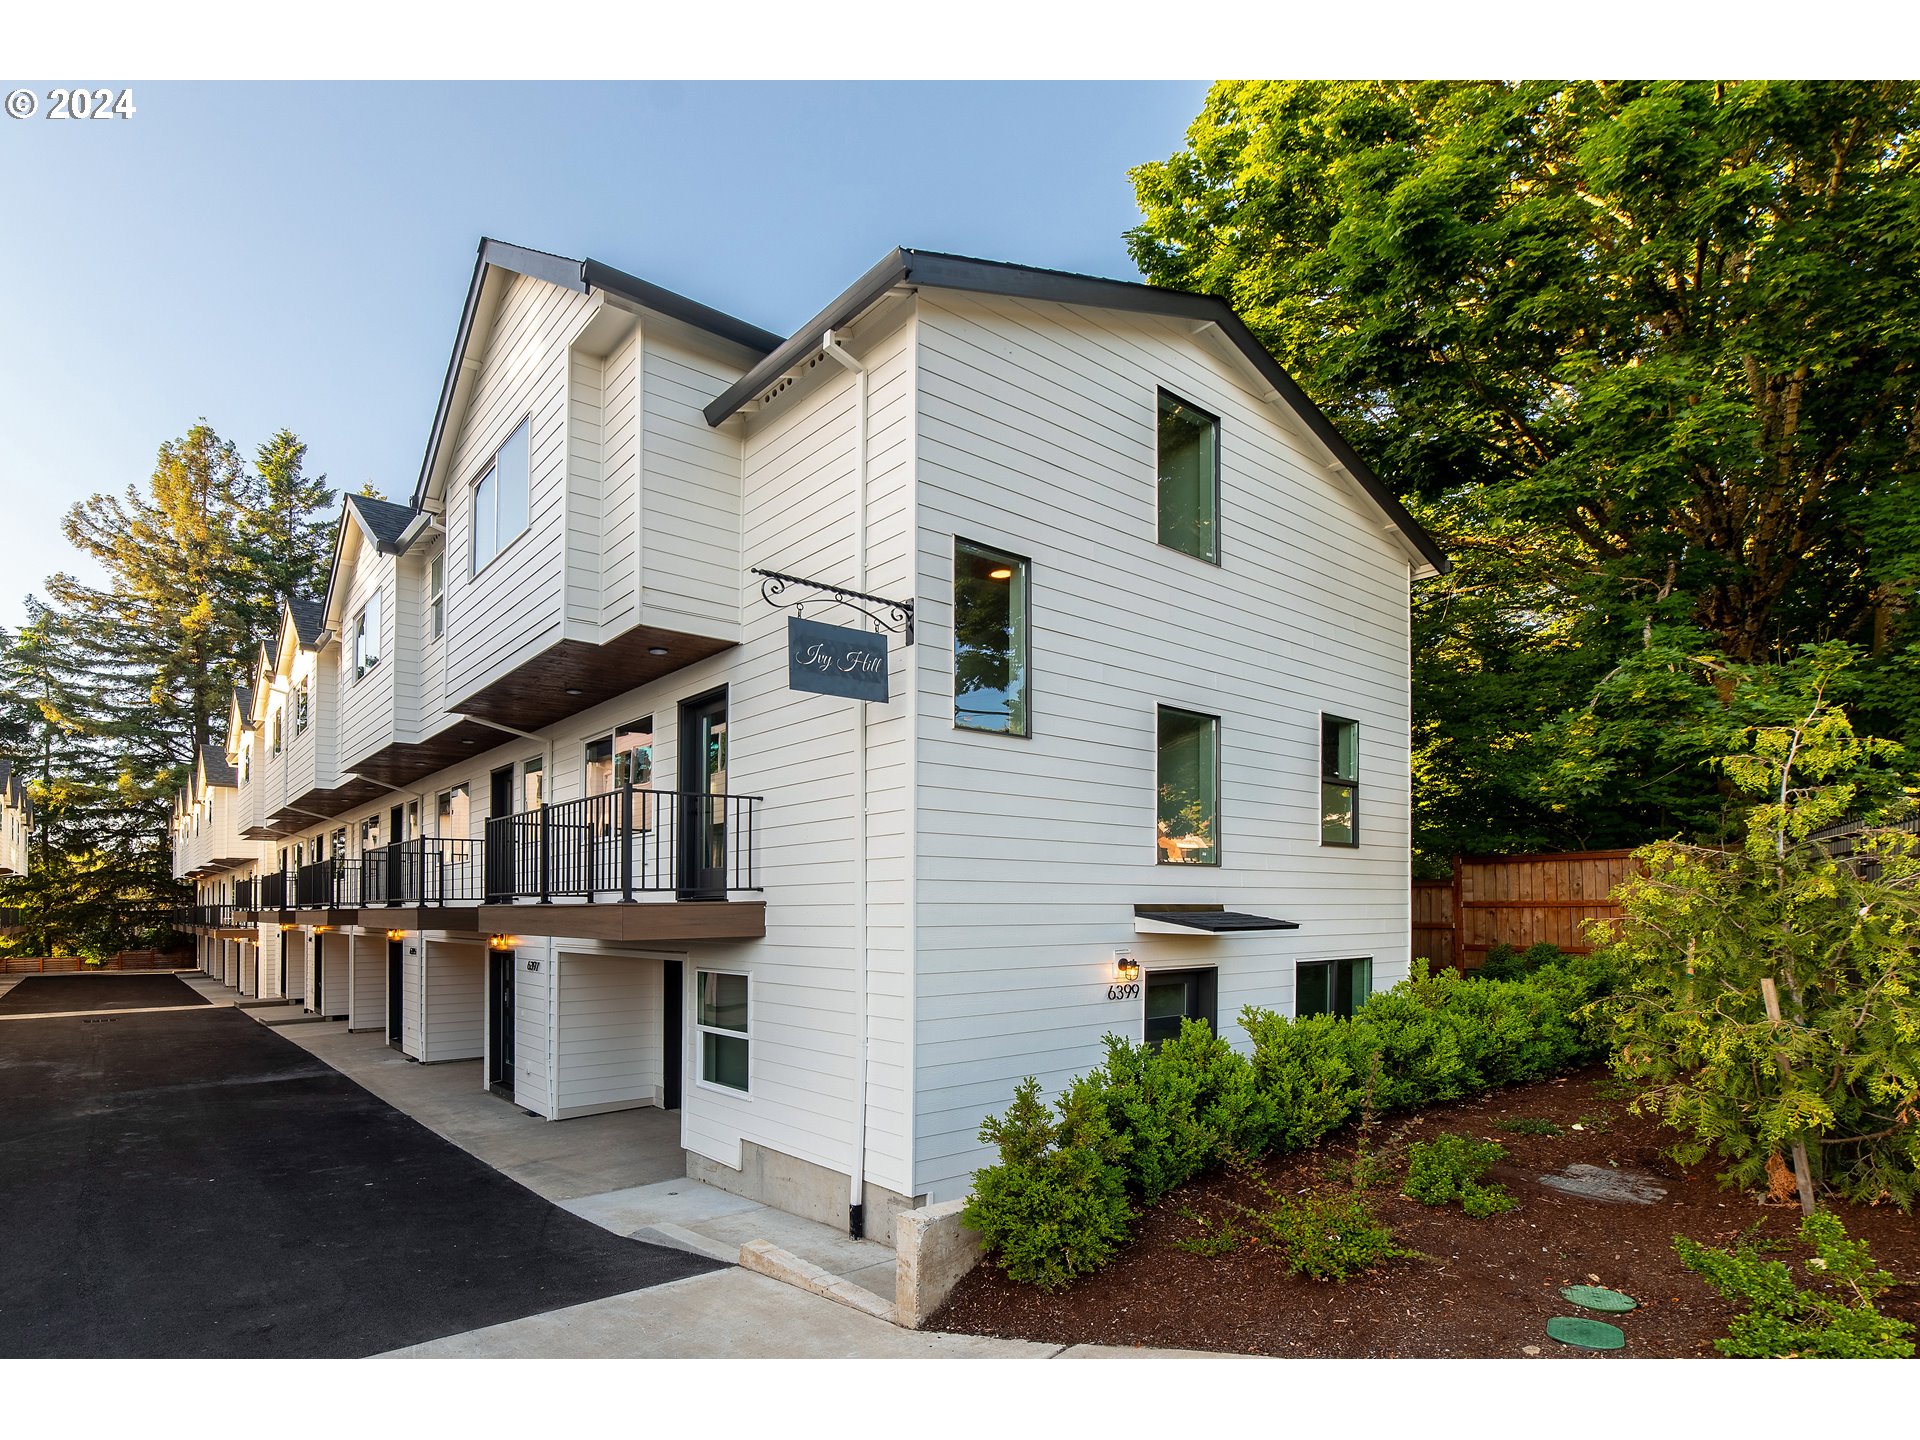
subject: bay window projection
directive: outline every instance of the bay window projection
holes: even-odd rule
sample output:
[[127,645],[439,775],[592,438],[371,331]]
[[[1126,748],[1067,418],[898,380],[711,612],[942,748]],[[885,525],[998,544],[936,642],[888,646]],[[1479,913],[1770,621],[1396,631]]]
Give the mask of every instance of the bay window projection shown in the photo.
[[1357,722],[1323,714],[1321,722],[1321,772],[1322,844],[1330,846],[1357,846]]
[[1219,718],[1161,705],[1157,713],[1157,739],[1158,863],[1219,865],[1218,824],[1219,794]]
[[524,418],[498,449],[472,487],[471,573],[477,574],[527,528],[529,517],[529,424]]
[[1028,561],[956,538],[954,565],[955,727],[1022,737],[1030,735],[1029,694],[1029,570]]
[[703,970],[696,972],[697,1009],[695,1018],[700,1050],[700,1077],[706,1083],[745,1092],[749,1091],[749,977],[743,974]]
[[1158,543],[1211,563],[1219,563],[1218,530],[1219,486],[1219,423],[1217,418],[1162,389],[1158,394],[1157,457],[1158,489]]
[[1295,1000],[1295,1017],[1324,1014],[1350,1016],[1365,1003],[1371,992],[1371,958],[1344,958],[1333,960],[1300,962],[1296,969]]

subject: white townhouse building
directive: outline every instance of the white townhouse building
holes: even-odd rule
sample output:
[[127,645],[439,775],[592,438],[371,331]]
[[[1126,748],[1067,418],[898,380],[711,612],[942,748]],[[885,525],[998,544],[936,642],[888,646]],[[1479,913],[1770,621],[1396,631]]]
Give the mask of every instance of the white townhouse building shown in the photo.
[[27,876],[30,868],[30,842],[33,820],[33,803],[24,781],[14,770],[9,761],[0,758],[0,879]]
[[1441,552],[1221,300],[913,249],[892,252],[790,338],[762,331],[619,271],[490,241],[482,243],[417,485],[407,506],[348,497],[325,596],[291,603],[184,802],[180,873],[197,877],[202,962],[249,994],[293,996],[426,1062],[481,1059],[481,1082],[547,1119],[656,1106],[677,1126],[691,1176],[884,1239],[899,1208],[962,1196],[986,1154],[976,1132],[1029,1073],[1053,1088],[1100,1061],[1104,1034],[1159,1039],[1194,1015],[1237,1044],[1242,1006],[1341,1011],[1409,966],[1409,585],[1446,567]]

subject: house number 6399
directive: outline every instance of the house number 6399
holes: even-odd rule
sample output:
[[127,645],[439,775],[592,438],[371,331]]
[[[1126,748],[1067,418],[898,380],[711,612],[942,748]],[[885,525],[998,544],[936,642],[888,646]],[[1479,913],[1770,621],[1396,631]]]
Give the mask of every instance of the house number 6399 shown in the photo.
[[1140,982],[1112,983],[1107,988],[1107,997],[1108,1001],[1138,999],[1141,993]]

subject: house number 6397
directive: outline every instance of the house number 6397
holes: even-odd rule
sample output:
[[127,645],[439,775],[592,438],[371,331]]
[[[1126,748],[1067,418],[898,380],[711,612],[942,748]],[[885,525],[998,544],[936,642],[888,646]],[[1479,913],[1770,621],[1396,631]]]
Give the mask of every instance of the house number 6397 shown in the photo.
[[1141,993],[1140,983],[1132,982],[1110,984],[1107,989],[1107,997],[1108,1001],[1138,999]]

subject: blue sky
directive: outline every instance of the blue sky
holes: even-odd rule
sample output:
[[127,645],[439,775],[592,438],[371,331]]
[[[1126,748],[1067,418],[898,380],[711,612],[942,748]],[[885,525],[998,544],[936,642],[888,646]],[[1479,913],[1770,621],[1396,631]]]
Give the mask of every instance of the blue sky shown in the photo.
[[790,332],[896,243],[1132,278],[1121,232],[1136,218],[1126,168],[1174,152],[1205,94],[1205,84],[651,83],[623,84],[136,84],[133,119],[68,123],[0,118],[0,434],[0,626],[14,627],[49,571],[79,566],[58,525],[67,507],[91,493],[145,482],[159,444],[203,417],[246,452],[283,424],[310,442],[309,470],[403,499],[416,473],[480,235],[613,264],[775,331]]

